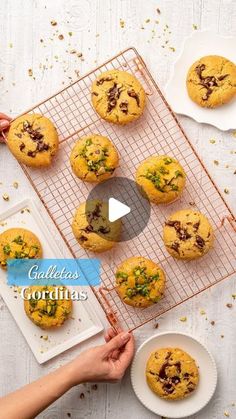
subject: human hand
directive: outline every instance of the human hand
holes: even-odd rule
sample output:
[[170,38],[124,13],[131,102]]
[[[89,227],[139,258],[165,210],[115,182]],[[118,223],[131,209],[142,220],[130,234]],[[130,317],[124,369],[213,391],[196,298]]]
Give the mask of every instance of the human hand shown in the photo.
[[8,128],[9,126],[9,125],[11,118],[4,114],[5,113],[0,113],[0,142],[5,142],[5,140],[3,136],[1,135],[2,131]]
[[134,351],[134,339],[132,334],[127,332],[122,332],[117,335],[115,333],[112,329],[109,329],[105,335],[106,344],[89,349],[83,352],[74,360],[67,365],[72,386],[76,385],[83,382],[92,382],[97,381],[116,382],[120,380],[123,376],[133,357]]

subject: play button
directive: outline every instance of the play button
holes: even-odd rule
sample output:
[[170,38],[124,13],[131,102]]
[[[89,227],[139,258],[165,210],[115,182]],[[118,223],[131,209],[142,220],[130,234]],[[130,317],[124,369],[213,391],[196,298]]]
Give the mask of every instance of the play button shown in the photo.
[[108,218],[110,222],[113,222],[121,218],[130,213],[131,209],[126,205],[114,198],[109,198],[108,203]]
[[[86,213],[87,221],[90,222],[91,216],[91,212],[89,206],[89,201],[94,200],[99,200],[107,203],[108,207],[107,219],[112,223],[121,218],[122,226],[122,232],[119,241],[125,241],[130,240],[139,235],[145,228],[149,220],[151,211],[150,204],[144,192],[139,189],[134,181],[128,178],[122,177],[114,177],[99,184],[92,188],[87,198]],[[95,232],[102,237],[105,235],[101,232],[100,234],[99,229]]]

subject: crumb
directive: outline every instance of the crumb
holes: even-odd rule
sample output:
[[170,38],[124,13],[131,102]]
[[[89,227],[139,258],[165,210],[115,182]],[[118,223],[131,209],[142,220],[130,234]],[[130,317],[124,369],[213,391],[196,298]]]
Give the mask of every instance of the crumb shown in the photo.
[[91,389],[96,391],[98,387],[97,384],[93,384],[91,388],[93,388]]
[[173,52],[177,51],[176,50],[174,47],[169,47],[169,49]]
[[227,303],[226,306],[227,307],[231,309],[233,306],[231,303]]
[[123,28],[125,27],[125,21],[122,19],[120,19],[120,27]]
[[210,322],[213,327],[215,325],[215,321],[212,321]]
[[46,341],[48,340],[48,335],[42,335],[41,338]]
[[229,194],[229,189],[225,188],[224,191],[225,194]]
[[10,198],[8,194],[6,193],[5,192],[2,196],[3,200],[8,201],[9,201]]
[[85,396],[84,393],[81,393],[79,397],[81,398],[79,399],[84,399]]
[[230,404],[232,405],[230,406],[233,406],[234,408],[235,404],[234,402]]
[[30,69],[28,69],[28,74],[31,78],[33,75],[33,71],[30,67]]
[[233,174],[236,174],[236,170],[235,170]]
[[219,161],[218,160],[214,160],[213,163],[218,166],[219,165]]
[[211,139],[208,141],[212,144],[215,144],[216,142],[216,140],[215,139]]
[[224,335],[219,336],[222,338],[224,338]]
[[13,183],[13,187],[16,189],[18,189],[19,185],[20,184],[16,181],[14,182]]
[[67,415],[69,417],[71,417],[71,413],[68,412]]
[[145,20],[145,23],[150,23],[150,19],[149,18]]
[[9,48],[13,48],[13,44],[11,43],[9,43]]
[[58,39],[61,40],[65,39],[64,38],[64,37],[61,33],[59,36],[58,34]]
[[78,52],[77,55],[78,58],[80,58],[84,55],[80,52]]
[[52,26],[57,26],[57,22],[55,20],[51,20],[51,22],[50,22]]
[[229,412],[225,411],[224,414],[224,416],[229,417],[230,416]]
[[207,313],[202,309],[201,308],[200,313],[201,315],[205,315]]
[[195,206],[196,205],[195,202],[190,201],[189,204],[191,206]]
[[159,327],[159,323],[156,323],[154,326],[155,329],[158,329]]
[[40,39],[40,42],[43,43],[44,42],[43,39]]
[[232,298],[235,299],[236,299],[236,294],[232,294]]
[[161,11],[158,7],[156,10],[158,14],[161,14]]
[[74,34],[72,32],[68,32],[68,35],[71,36]]
[[198,28],[196,24],[192,24],[193,29],[195,30],[199,29]]
[[185,315],[183,318],[182,316],[179,320],[182,322],[186,322],[187,321],[187,317]]

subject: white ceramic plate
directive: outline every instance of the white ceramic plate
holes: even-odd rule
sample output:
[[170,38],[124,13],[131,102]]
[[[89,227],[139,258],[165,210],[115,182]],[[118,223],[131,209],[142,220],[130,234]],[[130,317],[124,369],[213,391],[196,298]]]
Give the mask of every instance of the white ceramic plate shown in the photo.
[[174,112],[189,116],[198,122],[210,124],[222,130],[236,129],[236,99],[227,104],[215,109],[210,109],[202,108],[193,102],[188,96],[186,86],[186,77],[189,67],[197,60],[201,57],[207,55],[220,55],[225,57],[236,63],[236,52],[235,48],[236,42],[236,37],[225,37],[206,31],[194,31],[192,35],[185,40],[182,51],[173,66],[170,77],[165,89],[166,97]]
[[[217,382],[217,370],[213,357],[203,345],[191,336],[175,332],[167,332],[153,336],[144,342],[137,351],[132,364],[131,371],[131,380],[133,388],[138,398],[146,408],[159,415],[170,418],[183,418],[195,414],[205,406],[210,400],[214,393]],[[178,347],[186,351],[194,358],[199,368],[200,379],[198,387],[190,396],[185,399],[176,401],[168,401],[160,398],[152,392],[147,383],[145,373],[146,363],[152,351],[162,347]]]
[[[8,286],[6,282],[6,272],[1,269],[0,292],[11,313],[30,347],[38,362],[43,363],[66,350],[98,333],[104,329],[95,310],[95,305],[89,302],[89,293],[93,292],[86,288],[88,295],[88,300],[83,302],[81,301],[73,301],[73,309],[72,318],[67,320],[64,325],[56,330],[42,330],[30,321],[24,312],[23,301],[14,288]],[[1,223],[6,221],[6,225],[0,227],[0,233],[8,228],[17,227],[25,228],[33,231],[39,238],[43,248],[43,254],[45,258],[64,258],[61,252],[44,223],[39,212],[31,200],[27,199],[8,210],[0,216]],[[48,336],[47,340],[40,338],[40,336]],[[26,211],[22,212],[24,208],[28,208],[30,212]],[[79,287],[74,287],[74,289],[79,289]]]

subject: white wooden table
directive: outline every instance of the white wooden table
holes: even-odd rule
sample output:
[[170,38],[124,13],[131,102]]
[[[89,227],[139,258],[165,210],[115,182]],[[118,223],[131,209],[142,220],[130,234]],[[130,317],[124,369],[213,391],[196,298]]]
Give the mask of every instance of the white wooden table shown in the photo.
[[[141,54],[161,88],[167,80],[170,68],[180,49],[184,38],[197,29],[209,29],[223,35],[236,35],[236,0],[168,0],[164,1],[122,0],[0,0],[0,80],[1,101],[0,110],[14,116],[53,93],[77,78],[75,71],[79,71],[81,75],[128,46],[135,46]],[[159,331],[176,330],[192,333],[210,348],[218,364],[219,382],[215,396],[206,409],[194,417],[200,419],[219,419],[224,417],[224,411],[229,412],[231,418],[236,417],[236,407],[232,406],[236,399],[236,347],[235,304],[230,310],[225,304],[233,302],[231,295],[236,292],[236,280],[230,279],[186,303],[159,319]],[[72,418],[110,418],[148,419],[156,417],[143,407],[136,398],[130,384],[129,372],[118,385],[99,384],[96,391],[89,385],[76,387],[41,414],[40,418],[68,418],[70,413]],[[35,379],[75,356],[82,348],[100,341],[101,337],[74,349],[43,366],[38,365],[4,303],[0,299],[0,394],[5,394]],[[230,206],[235,209],[236,176],[233,174],[235,170],[236,139],[231,132],[221,132],[209,126],[200,125],[187,118],[179,117],[186,132],[221,190],[228,189],[229,193],[225,197]],[[4,145],[0,145],[0,211],[4,210],[21,199],[31,194],[29,186],[20,168]],[[137,346],[146,338],[157,332],[151,322],[135,333]],[[83,53],[82,58],[68,52],[74,49]],[[3,193],[10,194],[10,202],[5,202],[2,198]],[[13,181],[19,181],[19,190],[13,189]],[[187,321],[183,323],[178,320],[183,316],[187,316]],[[51,19],[57,21],[56,27],[50,24]],[[28,75],[29,68],[33,70],[33,77]],[[206,315],[199,314],[201,309],[205,309]],[[61,41],[57,36],[61,34],[65,37]],[[216,139],[215,144],[210,143],[209,139]],[[219,161],[219,165],[214,165],[213,160]],[[81,393],[85,395],[84,399],[79,398]],[[210,325],[213,319],[216,326]]]

